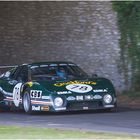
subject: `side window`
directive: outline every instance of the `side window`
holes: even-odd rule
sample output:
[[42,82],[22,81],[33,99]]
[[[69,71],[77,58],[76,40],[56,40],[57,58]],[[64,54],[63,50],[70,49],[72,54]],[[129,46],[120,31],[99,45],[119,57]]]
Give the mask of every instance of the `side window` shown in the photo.
[[1,77],[7,78],[11,78],[16,69],[17,68],[14,68],[10,70],[1,75]]
[[21,67],[16,77],[17,82],[18,81],[22,81],[24,82],[28,81],[28,67],[26,66],[21,66]]
[[14,80],[18,80],[16,78],[19,73],[19,72],[21,68],[22,67],[17,67],[14,72],[10,74],[10,78]]
[[26,82],[28,79],[28,70],[27,66],[19,66],[19,68],[18,66],[12,74],[11,72],[10,78],[17,81],[21,81]]
[[9,78],[12,78],[14,74],[17,70],[17,68],[15,68],[10,71],[10,75]]

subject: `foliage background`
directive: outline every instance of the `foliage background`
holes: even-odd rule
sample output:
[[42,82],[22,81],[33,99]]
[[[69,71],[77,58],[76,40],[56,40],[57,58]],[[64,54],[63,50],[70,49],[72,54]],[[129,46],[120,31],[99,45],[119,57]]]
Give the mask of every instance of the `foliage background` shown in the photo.
[[126,90],[137,91],[139,91],[140,89],[140,47],[140,2],[138,1],[114,1],[113,4],[113,9],[117,12],[118,26],[120,33],[121,38],[120,38],[119,42],[121,50],[121,69],[124,75],[125,79],[125,84]]

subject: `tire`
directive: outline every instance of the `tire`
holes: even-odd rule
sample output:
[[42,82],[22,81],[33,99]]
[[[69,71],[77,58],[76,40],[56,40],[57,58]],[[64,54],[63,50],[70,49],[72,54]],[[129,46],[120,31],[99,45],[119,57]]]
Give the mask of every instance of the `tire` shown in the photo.
[[30,95],[28,91],[25,91],[23,97],[22,101],[23,99],[23,107],[24,111],[28,114],[32,114],[32,109],[31,102]]

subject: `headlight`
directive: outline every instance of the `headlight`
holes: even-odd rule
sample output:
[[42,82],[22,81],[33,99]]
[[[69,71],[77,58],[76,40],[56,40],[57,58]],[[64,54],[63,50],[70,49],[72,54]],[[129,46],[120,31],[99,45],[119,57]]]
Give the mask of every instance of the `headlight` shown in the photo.
[[63,104],[63,99],[60,97],[56,97],[54,100],[54,105],[57,107],[61,107]]
[[108,94],[104,95],[103,99],[106,104],[108,104],[112,102],[112,96]]

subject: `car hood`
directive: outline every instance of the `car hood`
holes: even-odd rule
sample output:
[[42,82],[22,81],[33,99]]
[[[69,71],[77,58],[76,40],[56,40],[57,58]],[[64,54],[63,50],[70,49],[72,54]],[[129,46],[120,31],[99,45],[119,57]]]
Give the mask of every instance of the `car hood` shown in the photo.
[[82,79],[77,79],[79,80],[75,79],[71,80],[51,81],[38,81],[39,84],[48,91],[52,93],[64,94],[71,93],[86,93],[101,92],[99,91],[103,92],[107,92],[109,90],[113,90],[113,86],[109,80],[104,78],[91,78],[85,79],[86,78]]

